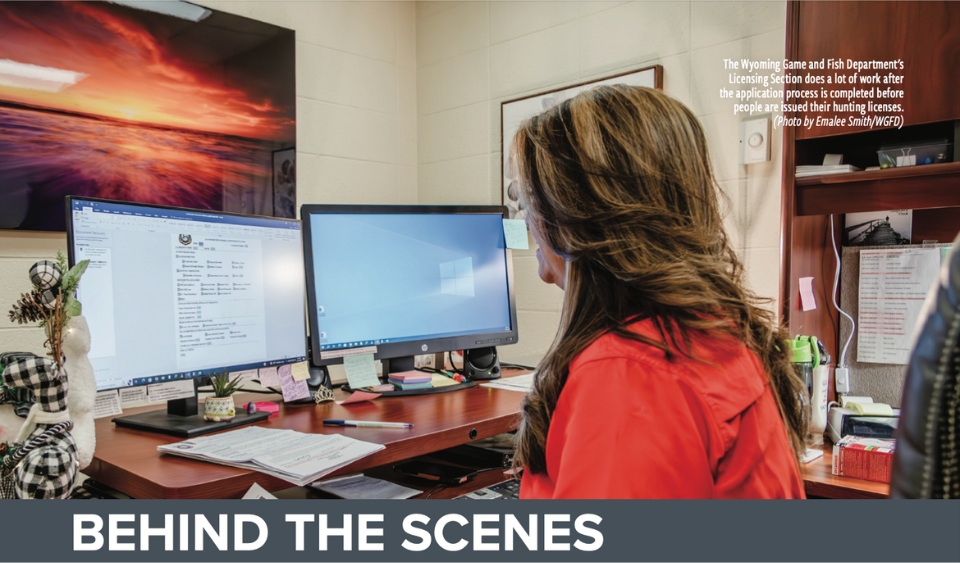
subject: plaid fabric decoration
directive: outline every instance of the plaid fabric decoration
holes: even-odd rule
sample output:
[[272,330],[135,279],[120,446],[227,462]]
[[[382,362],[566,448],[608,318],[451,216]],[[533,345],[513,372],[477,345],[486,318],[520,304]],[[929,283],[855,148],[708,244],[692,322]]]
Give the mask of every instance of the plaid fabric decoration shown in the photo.
[[4,460],[2,475],[0,482],[0,498],[43,499],[55,499],[66,498],[71,492],[78,476],[77,453],[76,444],[70,432],[73,426],[72,422],[68,421],[52,425],[40,424],[14,455]]
[[[77,450],[75,441],[69,432],[63,431],[50,444],[33,450],[27,454],[14,471],[14,486],[16,498],[25,499],[62,499],[70,495],[79,472],[77,462]],[[42,424],[37,427],[37,431],[45,431],[54,427]]]
[[32,390],[41,409],[46,412],[61,412],[67,408],[66,399],[68,388],[67,377],[62,377],[57,364],[51,359],[38,356],[24,356],[16,356],[6,366],[2,375],[4,384],[11,388],[26,388]]
[[70,494],[68,498],[72,500],[97,500],[102,498],[100,497],[89,490],[82,484],[75,488]]
[[42,290],[48,290],[56,287],[62,282],[62,273],[59,267],[55,262],[48,260],[43,260],[34,264],[29,271],[29,277],[34,286]]

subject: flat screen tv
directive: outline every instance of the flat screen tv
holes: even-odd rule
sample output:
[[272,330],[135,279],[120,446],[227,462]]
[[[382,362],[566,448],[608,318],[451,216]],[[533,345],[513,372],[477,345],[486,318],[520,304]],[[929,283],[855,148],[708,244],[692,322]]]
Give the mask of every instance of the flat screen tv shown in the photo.
[[64,197],[70,195],[249,214],[295,218],[295,38],[292,30],[184,2],[0,2],[0,229],[64,231]]

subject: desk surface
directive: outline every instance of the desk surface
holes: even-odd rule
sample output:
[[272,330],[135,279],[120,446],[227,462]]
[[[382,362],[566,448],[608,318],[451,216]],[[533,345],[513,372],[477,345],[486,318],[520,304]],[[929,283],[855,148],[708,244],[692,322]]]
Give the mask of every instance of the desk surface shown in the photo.
[[[270,417],[263,427],[284,428],[304,432],[340,433],[363,440],[384,444],[387,448],[332,473],[328,476],[362,471],[419,456],[515,429],[519,420],[521,393],[478,386],[472,389],[436,395],[388,398],[345,406],[328,403],[321,405],[283,405],[280,397],[258,394],[238,394],[238,405],[250,400],[272,400],[281,404],[280,415]],[[97,421],[97,444],[95,458],[84,473],[135,498],[240,498],[255,481],[270,491],[289,489],[289,483],[258,472],[227,467],[158,453],[155,447],[182,440],[171,436],[116,427],[108,417]],[[823,446],[824,456],[800,467],[807,495],[831,498],[887,498],[890,485],[831,475],[832,446],[828,443]],[[415,424],[413,429],[349,428],[323,426],[322,419],[342,419],[409,422]],[[149,410],[155,407],[128,409],[127,414]],[[346,394],[338,389],[337,400],[345,398]]]
[[[387,448],[332,473],[329,477],[389,464],[513,430],[518,426],[522,393],[478,386],[471,389],[433,395],[386,398],[343,406],[331,402],[320,405],[284,405],[280,396],[255,394],[237,394],[237,405],[250,401],[271,400],[282,404],[280,413],[261,425],[266,428],[287,429],[310,433],[341,434],[366,441],[383,444]],[[84,473],[135,498],[240,498],[255,481],[271,492],[291,487],[289,483],[258,472],[222,466],[159,453],[156,446],[183,440],[177,437],[116,427],[108,417],[96,422],[97,443],[95,457]],[[339,419],[410,422],[415,426],[410,429],[354,428],[323,426],[322,419]],[[124,411],[128,414],[157,408],[143,407]],[[347,394],[338,389],[335,393],[338,400],[346,399]]]

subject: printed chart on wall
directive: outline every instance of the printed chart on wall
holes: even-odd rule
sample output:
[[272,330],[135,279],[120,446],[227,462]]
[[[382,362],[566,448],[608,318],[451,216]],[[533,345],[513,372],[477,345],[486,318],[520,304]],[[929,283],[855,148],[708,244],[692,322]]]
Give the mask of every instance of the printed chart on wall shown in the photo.
[[904,249],[863,250],[860,254],[858,340],[858,362],[906,365],[908,361],[913,332],[931,286],[936,282],[940,264],[940,250],[936,248],[908,248]]

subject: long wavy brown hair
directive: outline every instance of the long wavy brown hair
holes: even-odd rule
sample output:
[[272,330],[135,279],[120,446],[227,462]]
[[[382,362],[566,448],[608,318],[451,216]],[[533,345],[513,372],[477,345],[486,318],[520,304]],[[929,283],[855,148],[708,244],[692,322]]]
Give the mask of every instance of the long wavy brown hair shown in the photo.
[[[514,464],[534,473],[546,472],[546,441],[550,422],[574,358],[597,338],[608,333],[660,349],[672,360],[679,354],[699,361],[692,353],[691,337],[734,338],[756,354],[767,372],[794,453],[803,451],[807,422],[805,403],[806,387],[789,362],[783,341],[788,335],[764,305],[768,303],[745,287],[743,267],[726,236],[719,204],[720,191],[712,173],[705,136],[697,119],[684,105],[657,90],[619,85],[591,89],[521,124],[512,146],[518,169],[522,199],[540,243],[567,260],[563,314],[555,340],[538,367],[536,383],[524,401]],[[650,338],[630,330],[627,325],[639,319],[651,319],[660,337]]]

